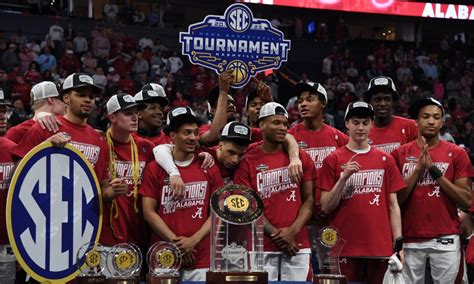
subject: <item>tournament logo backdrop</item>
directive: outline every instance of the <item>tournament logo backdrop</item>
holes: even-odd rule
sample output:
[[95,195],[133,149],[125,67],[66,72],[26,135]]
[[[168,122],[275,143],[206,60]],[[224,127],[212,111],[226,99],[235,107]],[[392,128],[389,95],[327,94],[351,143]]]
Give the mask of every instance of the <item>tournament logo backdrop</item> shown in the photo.
[[84,255],[78,257],[79,248],[88,242],[91,246],[98,241],[102,223],[102,204],[100,186],[91,165],[78,150],[68,143],[64,148],[53,147],[51,142],[44,142],[31,150],[20,162],[12,178],[7,198],[6,215],[9,240],[18,261],[28,274],[38,281],[48,281],[52,283],[64,283],[72,279],[79,273],[78,268],[84,265],[85,259]]
[[291,48],[291,40],[285,40],[282,32],[272,27],[268,20],[255,18],[249,8],[242,4],[237,3],[228,7],[223,16],[215,15],[209,15],[201,22],[189,26],[188,32],[180,32],[179,41],[182,45],[182,54],[187,55],[191,63],[209,68],[220,74],[229,69],[233,71],[236,80],[232,87],[237,88],[243,87],[250,79],[258,73],[268,69],[278,69],[288,58],[288,53]]

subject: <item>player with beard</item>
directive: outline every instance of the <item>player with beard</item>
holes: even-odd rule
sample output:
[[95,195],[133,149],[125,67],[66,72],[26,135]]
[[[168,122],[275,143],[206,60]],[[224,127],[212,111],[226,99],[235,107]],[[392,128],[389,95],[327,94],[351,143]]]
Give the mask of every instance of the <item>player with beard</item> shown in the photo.
[[13,154],[14,158],[21,159],[33,148],[39,144],[47,140],[51,141],[55,146],[62,147],[67,143],[69,143],[80,151],[91,164],[99,181],[104,201],[110,201],[127,191],[127,184],[120,179],[116,178],[109,183],[109,176],[108,172],[109,164],[109,153],[105,138],[100,135],[100,133],[87,124],[87,119],[91,113],[95,102],[95,96],[99,94],[101,90],[98,86],[94,85],[92,78],[88,75],[84,73],[75,73],[68,76],[64,81],[62,87],[62,99],[67,106],[66,113],[62,116],[57,116],[60,122],[59,133],[55,134],[43,129],[39,124],[34,124],[25,135],[25,139],[22,139],[13,150]]
[[314,164],[308,154],[301,150],[299,154],[301,158],[303,169],[302,177],[297,183],[291,179],[288,172],[289,158],[288,154],[283,147],[283,142],[287,133],[288,125],[288,114],[282,105],[272,102],[264,105],[261,109],[259,115],[259,125],[263,134],[263,141],[251,148],[247,153],[234,174],[234,183],[246,186],[255,189],[262,197],[264,201],[265,230],[264,243],[264,268],[269,274],[269,281],[306,281],[312,277],[312,272],[310,266],[310,246],[307,231],[305,225],[312,215],[313,201],[313,191],[314,181],[316,177]]
[[168,113],[166,132],[170,137],[175,146],[172,153],[173,158],[181,174],[185,187],[183,199],[173,202],[173,195],[169,183],[169,175],[156,163],[149,163],[146,168],[140,192],[142,199],[144,217],[152,231],[151,243],[158,241],[166,241],[175,243],[180,249],[183,257],[181,275],[182,281],[205,281],[205,274],[210,264],[210,215],[209,202],[211,194],[218,188],[224,185],[223,181],[216,166],[212,166],[206,170],[201,169],[201,161],[195,153],[198,146],[199,134],[198,121],[191,109],[187,107],[178,107]]
[[[0,88],[0,209],[2,212],[6,212],[6,202],[9,185],[13,174],[15,164],[11,156],[12,151],[16,144],[5,137],[7,122],[7,116],[8,108],[13,106],[5,100],[3,90]],[[7,232],[5,216],[3,215],[0,221],[0,283],[11,284],[15,283],[15,279],[16,267],[15,262],[16,260],[9,242]]]
[[134,138],[138,136],[146,139],[150,141],[155,145],[170,143],[169,137],[163,133],[162,128],[164,114],[163,113],[165,108],[169,103],[168,99],[162,85],[151,83],[143,86],[142,90],[135,95],[134,98],[136,102],[141,104],[140,106],[138,115],[139,119],[138,131],[134,134]]
[[464,274],[460,240],[461,226],[457,208],[466,210],[471,206],[472,166],[465,150],[454,144],[439,140],[439,132],[442,125],[442,118],[444,114],[444,109],[441,103],[432,98],[425,98],[413,102],[409,109],[410,116],[415,119],[418,127],[418,136],[416,140],[402,146],[392,152],[399,168],[407,182],[407,189],[399,193],[399,200],[401,205],[404,243],[405,260],[406,264],[403,270],[403,274],[407,283],[424,283],[426,263],[428,259],[431,267],[431,275],[435,283],[458,283]]
[[112,179],[118,178],[124,181],[127,185],[127,191],[110,202],[104,204],[103,222],[100,240],[101,244],[109,247],[121,243],[133,243],[138,245],[142,249],[142,253],[146,254],[147,239],[149,235],[145,229],[145,224],[141,214],[141,201],[138,197],[138,190],[141,184],[143,173],[146,163],[153,159],[152,150],[154,146],[152,142],[138,136],[134,137],[131,135],[138,129],[138,105],[131,95],[122,93],[122,94],[113,95],[108,101],[106,105],[110,126],[106,133],[106,138],[110,153],[109,174]]
[[36,116],[8,129],[5,137],[18,144],[27,132],[37,121],[42,124],[52,132],[56,132],[59,124],[53,116],[65,114],[65,105],[61,98],[56,86],[53,82],[48,81],[44,81],[33,86],[31,90],[32,108]]
[[370,80],[367,91],[364,96],[364,101],[371,104],[373,106],[375,114],[374,125],[371,130],[369,136],[369,141],[371,145],[387,153],[389,153],[400,146],[416,139],[418,132],[417,128],[413,120],[393,115],[393,111],[394,103],[399,99],[399,95],[396,90],[394,82],[390,77],[380,76]]
[[388,264],[388,259],[393,253],[401,250],[402,239],[401,230],[400,211],[397,199],[397,192],[404,189],[406,185],[391,156],[369,145],[368,138],[370,130],[373,125],[374,113],[372,106],[364,102],[354,102],[348,105],[345,114],[345,124],[349,134],[349,143],[344,147],[338,148],[323,161],[323,166],[319,169],[317,179],[317,186],[321,191],[321,208],[325,214],[331,214],[330,226],[336,228],[341,239],[346,241],[341,253],[341,273],[347,277],[348,282],[374,283],[382,283]]

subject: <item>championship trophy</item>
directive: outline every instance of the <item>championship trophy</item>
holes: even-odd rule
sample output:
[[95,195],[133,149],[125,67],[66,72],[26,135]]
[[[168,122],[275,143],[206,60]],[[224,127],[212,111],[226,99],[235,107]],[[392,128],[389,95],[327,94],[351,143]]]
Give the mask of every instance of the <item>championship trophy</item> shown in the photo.
[[179,270],[181,263],[181,255],[180,251],[178,247],[172,243],[166,242],[158,242],[153,244],[148,251],[147,257],[147,261],[150,271],[147,276],[147,284],[177,284],[181,283],[180,280]]
[[[104,283],[105,277],[103,273],[106,254],[104,250],[100,244],[97,243],[93,244],[87,243],[80,247],[77,253],[77,263],[80,273],[75,279],[75,283],[79,284],[100,283]],[[81,259],[85,256],[84,260]]]
[[142,255],[140,249],[136,245],[128,243],[122,243],[114,246],[109,250],[106,261],[108,271],[111,275],[106,279],[105,283],[110,284],[139,284],[139,276],[142,263]]
[[257,284],[268,283],[268,273],[263,270],[263,240],[264,236],[263,227],[263,220],[262,216],[264,207],[263,201],[256,191],[239,185],[228,185],[214,192],[211,198],[211,255],[210,270],[206,275],[206,283],[211,284],[234,283],[246,283],[251,282]]
[[342,249],[346,242],[346,241],[338,237],[338,231],[333,227],[325,227],[320,230],[319,236],[316,241],[316,248],[318,255],[320,274],[315,275],[313,282],[315,284],[347,284],[347,278],[341,274],[339,260]]

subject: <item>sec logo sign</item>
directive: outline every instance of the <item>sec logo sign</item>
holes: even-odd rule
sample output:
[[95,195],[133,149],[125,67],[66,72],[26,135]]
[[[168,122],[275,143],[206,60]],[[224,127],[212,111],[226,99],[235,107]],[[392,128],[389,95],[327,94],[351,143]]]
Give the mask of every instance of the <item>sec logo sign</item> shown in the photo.
[[102,204],[100,187],[92,167],[77,149],[68,144],[62,149],[52,146],[50,142],[44,142],[30,151],[19,164],[13,176],[7,198],[6,215],[9,240],[18,261],[30,276],[39,281],[48,281],[54,283],[64,283],[72,279],[79,273],[78,268],[85,264],[85,255],[78,255],[78,251],[83,245],[88,243],[92,245],[98,240],[102,223]]

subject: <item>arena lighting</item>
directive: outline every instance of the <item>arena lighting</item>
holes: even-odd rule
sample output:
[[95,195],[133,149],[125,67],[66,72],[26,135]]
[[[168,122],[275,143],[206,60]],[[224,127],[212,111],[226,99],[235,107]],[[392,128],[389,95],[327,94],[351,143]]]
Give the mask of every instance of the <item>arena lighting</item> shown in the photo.
[[331,10],[353,12],[379,14],[431,18],[447,19],[470,20],[474,20],[474,6],[470,5],[456,4],[445,4],[433,2],[414,2],[395,0],[362,0],[358,1],[346,0],[307,0],[303,1],[285,0],[237,0],[236,2],[282,6],[286,6],[302,8],[315,9]]

